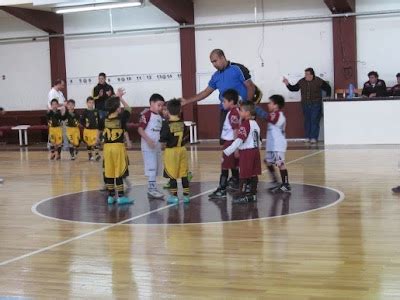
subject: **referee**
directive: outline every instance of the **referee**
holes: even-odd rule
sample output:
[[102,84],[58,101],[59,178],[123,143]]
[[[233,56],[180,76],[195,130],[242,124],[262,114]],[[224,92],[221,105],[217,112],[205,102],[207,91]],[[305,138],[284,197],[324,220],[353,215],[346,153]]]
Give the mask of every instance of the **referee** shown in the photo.
[[[214,49],[210,55],[210,61],[217,70],[212,76],[206,88],[198,94],[186,99],[182,99],[182,104],[185,105],[203,100],[216,90],[219,90],[220,108],[221,111],[220,116],[220,131],[221,129],[227,113],[223,108],[222,104],[223,100],[222,96],[226,90],[233,89],[238,92],[243,102],[251,101],[256,104],[260,102],[263,94],[253,82],[249,71],[246,67],[240,64],[231,62],[226,59],[224,52],[220,49]],[[259,107],[256,107],[257,117],[266,118],[267,113]]]

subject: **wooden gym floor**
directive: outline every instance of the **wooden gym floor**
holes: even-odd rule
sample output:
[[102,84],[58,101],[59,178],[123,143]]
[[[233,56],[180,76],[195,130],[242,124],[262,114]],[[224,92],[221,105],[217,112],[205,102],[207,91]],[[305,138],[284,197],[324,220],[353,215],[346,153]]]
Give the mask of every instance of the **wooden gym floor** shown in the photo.
[[[140,187],[134,187],[132,193],[136,198],[136,204],[129,208],[95,209],[71,196],[86,200],[96,193],[94,198],[103,205],[102,193],[93,191],[101,187],[99,163],[87,162],[85,153],[81,153],[77,161],[68,161],[66,152],[61,162],[49,162],[45,151],[0,151],[0,176],[6,180],[0,187],[0,297],[20,297],[24,299],[302,299],[400,299],[400,196],[393,195],[390,189],[400,183],[400,175],[397,169],[400,152],[396,146],[367,146],[324,149],[309,149],[301,146],[287,152],[290,181],[297,184],[289,200],[278,202],[277,214],[263,215],[271,209],[264,182],[260,187],[257,206],[236,208],[235,216],[244,215],[253,220],[229,222],[234,219],[233,206],[208,201],[206,192],[217,182],[219,175],[220,152],[211,147],[198,148],[190,157],[195,196],[189,206],[168,207],[164,202],[152,208]],[[310,187],[329,187],[327,194],[339,194],[327,207],[291,215],[291,209],[302,201],[308,205],[304,210],[316,208],[307,204],[323,201],[323,196],[306,191]],[[136,185],[146,185],[140,151],[130,151],[130,180]],[[40,216],[38,203],[57,204],[61,198],[65,202],[60,206],[55,205],[48,211],[42,206],[42,212],[52,216]],[[216,222],[202,223],[208,215],[220,209],[225,205],[225,213],[218,213]],[[134,215],[135,211],[148,206],[149,211]],[[269,178],[264,174],[260,180],[266,182]],[[90,223],[78,222],[82,216]],[[155,222],[154,214],[158,215],[161,221]],[[65,214],[70,221],[60,220]]]

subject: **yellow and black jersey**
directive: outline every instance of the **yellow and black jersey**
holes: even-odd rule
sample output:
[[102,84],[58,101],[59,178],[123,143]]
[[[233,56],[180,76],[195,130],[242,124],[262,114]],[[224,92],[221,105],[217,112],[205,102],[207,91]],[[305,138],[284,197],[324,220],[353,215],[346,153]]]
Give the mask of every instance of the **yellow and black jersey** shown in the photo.
[[66,126],[69,127],[79,127],[80,122],[80,118],[78,114],[76,112],[72,112],[66,111],[64,116],[63,119],[64,120],[66,120]]
[[127,129],[127,124],[129,120],[130,116],[131,108],[125,108],[123,112],[116,117],[112,118],[106,117],[105,119],[101,119],[99,125],[99,129],[103,131],[104,143],[124,143],[124,134]]
[[189,140],[189,130],[184,124],[183,120],[176,116],[171,116],[169,120],[163,121],[162,128],[160,134],[160,143],[166,143],[166,148],[183,147]]
[[49,127],[60,127],[63,119],[63,116],[62,116],[60,111],[59,110],[55,111],[52,110],[47,113],[47,122]]
[[99,114],[97,109],[90,110],[86,108],[81,117],[81,124],[84,128],[89,129],[98,129],[99,127]]

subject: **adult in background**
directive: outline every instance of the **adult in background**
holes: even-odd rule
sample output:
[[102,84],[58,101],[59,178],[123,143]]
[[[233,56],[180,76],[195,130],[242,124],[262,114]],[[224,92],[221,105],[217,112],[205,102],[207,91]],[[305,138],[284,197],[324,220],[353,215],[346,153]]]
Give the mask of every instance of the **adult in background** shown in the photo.
[[396,76],[397,80],[397,84],[391,88],[391,96],[399,97],[400,95],[400,73],[397,73]]
[[93,88],[92,95],[95,101],[95,107],[99,112],[99,114],[100,118],[104,118],[106,114],[105,109],[105,103],[108,98],[113,95],[115,95],[113,87],[106,82],[107,76],[106,78],[106,73],[102,72],[98,74],[98,84]]
[[379,79],[379,75],[376,71],[372,71],[368,73],[369,80],[366,82],[364,84],[362,92],[362,96],[365,98],[382,97],[388,96],[387,95],[387,89],[385,81]]
[[313,68],[307,68],[305,71],[305,76],[294,85],[290,84],[287,78],[283,77],[283,83],[285,84],[289,91],[296,92],[300,90],[301,94],[301,101],[304,117],[304,125],[306,138],[305,142],[308,143],[316,144],[318,140],[320,129],[320,122],[322,115],[322,91],[326,91],[326,96],[331,96],[331,88],[329,84],[321,78],[316,76]]
[[64,90],[65,86],[65,81],[60,79],[57,79],[54,83],[54,84],[48,94],[48,109],[51,109],[51,102],[53,99],[57,99],[60,105],[63,105],[66,100],[62,91]]
[[[243,102],[251,101],[257,103],[261,102],[262,93],[253,82],[249,71],[246,67],[240,64],[228,61],[222,49],[214,49],[210,54],[210,61],[217,70],[212,76],[206,88],[199,93],[187,99],[182,99],[182,104],[185,105],[203,100],[213,93],[215,90],[219,90],[220,108],[220,133],[227,113],[223,108],[223,99],[222,95],[229,89],[233,89],[237,91]],[[259,107],[256,107],[257,117],[266,118],[267,113]]]

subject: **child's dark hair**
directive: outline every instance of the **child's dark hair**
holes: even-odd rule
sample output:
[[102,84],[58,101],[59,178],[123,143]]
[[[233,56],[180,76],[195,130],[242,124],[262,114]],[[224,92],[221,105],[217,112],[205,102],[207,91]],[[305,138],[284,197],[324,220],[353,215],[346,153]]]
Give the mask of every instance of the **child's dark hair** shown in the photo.
[[52,105],[55,101],[58,105],[59,103],[58,99],[54,99],[56,98],[52,99],[50,103]]
[[245,112],[246,111],[250,112],[251,116],[254,117],[256,116],[256,112],[254,103],[248,101],[246,102],[242,102],[241,104],[241,108],[243,108]]
[[167,109],[171,116],[172,115],[176,116],[180,115],[181,109],[181,100],[179,99],[173,98],[167,102]]
[[87,97],[86,102],[88,102],[92,100],[94,101],[94,98],[92,96],[88,96],[90,97]]
[[115,96],[111,96],[113,97],[108,98],[105,103],[105,110],[110,114],[116,112],[120,106],[120,98]]
[[368,73],[368,77],[373,76],[377,78],[379,78],[379,74],[375,71],[372,71]]
[[67,102],[67,104],[71,104],[70,103],[74,105],[75,105],[75,100],[71,99],[70,98]]
[[237,104],[239,100],[239,95],[237,91],[233,89],[229,89],[225,91],[222,96],[223,96],[223,98],[229,101],[234,103],[234,105],[238,105]]
[[156,94],[152,94],[149,100],[150,104],[152,102],[155,102],[160,101],[165,102],[165,100],[160,94],[154,93]]
[[283,96],[279,95],[273,95],[268,98],[275,104],[278,105],[279,109],[282,109],[285,105],[285,100]]

